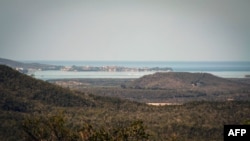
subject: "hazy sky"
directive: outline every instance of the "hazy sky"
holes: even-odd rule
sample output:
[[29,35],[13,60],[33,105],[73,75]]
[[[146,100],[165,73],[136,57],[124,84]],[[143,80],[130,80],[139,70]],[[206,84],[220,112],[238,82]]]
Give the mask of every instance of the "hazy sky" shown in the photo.
[[25,0],[0,0],[0,57],[17,60],[110,60],[167,61],[250,61],[250,0],[147,0],[126,0],[122,1],[118,0]]

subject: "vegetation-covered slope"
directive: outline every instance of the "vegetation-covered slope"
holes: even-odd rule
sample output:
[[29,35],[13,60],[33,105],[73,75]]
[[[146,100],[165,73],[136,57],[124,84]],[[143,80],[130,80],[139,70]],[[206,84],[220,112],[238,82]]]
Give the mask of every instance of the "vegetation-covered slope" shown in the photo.
[[25,140],[29,139],[33,140],[37,139],[52,140],[127,140],[167,140],[200,141],[223,140],[223,124],[242,124],[247,123],[250,118],[250,101],[221,102],[204,102],[206,101],[188,103],[183,105],[173,106],[154,107],[143,104],[115,98],[96,96],[93,94],[88,94],[81,92],[77,92],[62,88],[24,75],[5,66],[0,66],[0,123],[0,136],[1,140]]
[[[249,79],[228,79],[217,77],[211,74],[205,73],[198,73],[176,72],[170,72],[166,73],[156,73],[151,75],[147,75],[142,77],[138,79],[134,79],[128,80],[124,79],[122,83],[121,79],[120,82],[106,79],[106,83],[114,87],[107,87],[107,85],[101,84],[97,85],[96,81],[99,81],[99,79],[91,81],[85,79],[57,80],[55,84],[65,84],[62,86],[65,86],[82,91],[94,93],[98,95],[113,96],[140,102],[149,103],[155,102],[158,103],[184,103],[192,101],[200,101],[204,100],[209,101],[217,101],[240,100],[250,100],[250,90]],[[82,83],[83,85],[72,85],[67,82],[73,82]],[[117,86],[118,83],[121,86]],[[51,81],[53,84],[55,82]],[[86,83],[89,85],[84,85]]]
[[[5,108],[10,109],[15,108],[12,110],[18,110],[18,107],[22,107],[21,105],[23,105],[23,110],[29,110],[26,108],[30,107],[30,108],[34,106],[26,106],[26,104],[29,105],[34,101],[39,102],[45,104],[49,104],[55,106],[68,106],[66,107],[75,106],[92,106],[95,104],[91,102],[90,101],[83,98],[79,98],[76,94],[71,91],[67,89],[62,89],[61,87],[55,86],[40,80],[35,79],[15,71],[8,67],[0,65],[0,81],[1,85],[0,86],[1,94],[2,100],[1,98],[1,103]],[[20,105],[20,106],[17,105],[13,107],[12,108],[11,103],[15,103],[15,104],[19,103]]]

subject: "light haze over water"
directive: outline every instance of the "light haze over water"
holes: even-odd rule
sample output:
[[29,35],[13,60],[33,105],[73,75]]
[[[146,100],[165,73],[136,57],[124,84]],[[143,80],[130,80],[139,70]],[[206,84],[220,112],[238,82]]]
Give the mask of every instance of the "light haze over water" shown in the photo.
[[[95,66],[99,67],[104,66],[116,66],[125,67],[138,68],[149,67],[147,68],[158,67],[162,68],[164,67],[168,67],[172,68],[174,72],[189,72],[210,73],[220,77],[229,78],[244,78],[245,76],[250,74],[250,62],[179,62],[173,62],[153,61],[149,62],[137,61],[84,61],[29,61],[26,63],[35,62],[39,62],[39,63],[55,65],[70,66],[76,65],[77,66]],[[79,72],[57,71],[35,71],[35,77],[41,79],[51,79],[74,78],[138,78],[144,75],[155,73],[156,72],[89,72],[91,71],[83,72]]]

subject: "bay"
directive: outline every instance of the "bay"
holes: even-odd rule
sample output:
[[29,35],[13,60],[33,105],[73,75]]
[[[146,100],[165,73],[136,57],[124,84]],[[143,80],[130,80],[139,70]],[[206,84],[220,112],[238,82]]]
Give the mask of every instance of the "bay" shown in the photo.
[[[94,66],[98,67],[105,66],[117,66],[135,68],[141,68],[146,67],[150,68],[155,67],[171,67],[174,72],[189,72],[210,73],[220,77],[227,78],[243,78],[247,75],[250,75],[250,62],[196,62],[174,61],[28,61],[28,63],[34,62],[38,63],[55,65],[68,66]],[[138,78],[146,75],[156,73],[154,72],[113,72],[89,71],[79,72],[63,71],[57,70],[59,71],[36,71],[33,73],[35,78],[44,80],[53,79],[76,78]]]
[[74,66],[72,65],[79,66],[94,66],[98,67],[107,66],[114,66],[131,67],[135,68],[136,67],[150,67],[148,68],[157,67],[169,67],[173,68],[174,71],[250,71],[250,62],[219,62],[199,61],[149,61],[43,61],[36,60],[32,61],[25,61],[28,63],[38,63],[54,65],[69,66]]
[[138,78],[142,76],[155,73],[156,72],[105,72],[97,71],[99,72],[93,71],[76,72],[66,71],[37,71],[34,73],[35,77],[36,78],[45,80],[52,79],[57,79],[74,78]]

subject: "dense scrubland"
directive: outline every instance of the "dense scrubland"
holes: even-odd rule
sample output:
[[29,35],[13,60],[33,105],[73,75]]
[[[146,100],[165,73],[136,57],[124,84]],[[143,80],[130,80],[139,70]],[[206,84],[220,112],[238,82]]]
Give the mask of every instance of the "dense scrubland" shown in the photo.
[[206,73],[198,73],[176,72],[168,72],[166,73],[156,73],[151,75],[147,75],[142,77],[138,79],[73,79],[51,80],[49,82],[68,88],[85,92],[90,93],[95,93],[96,95],[117,97],[145,103],[153,102],[184,103],[192,101],[216,101],[239,100],[250,100],[250,79],[246,78],[238,79],[228,79],[217,77],[213,75]]
[[[148,105],[141,102],[132,101],[111,96],[102,96],[98,93],[105,89],[111,90],[104,87],[98,89],[98,91],[94,91],[95,87],[90,88],[93,91],[87,91],[76,89],[63,88],[59,86],[35,79],[15,71],[8,67],[0,65],[0,119],[1,123],[0,128],[0,140],[92,140],[158,140],[156,141],[165,140],[202,141],[223,140],[223,126],[226,124],[249,124],[250,118],[250,103],[248,99],[243,100],[239,99],[234,101],[220,100],[216,101],[203,99],[199,101],[186,102],[182,105],[162,106],[157,107]],[[138,92],[142,90],[141,95],[145,89],[151,91],[164,91],[164,89],[134,88],[128,88],[127,86],[124,88],[112,87],[112,90],[117,88],[119,94],[123,90]],[[249,91],[244,87],[244,97],[249,97]],[[167,90],[161,95],[168,96]],[[236,94],[234,92],[226,94]],[[205,94],[210,95],[210,93]]]

